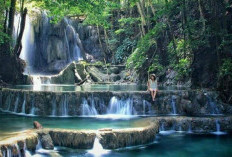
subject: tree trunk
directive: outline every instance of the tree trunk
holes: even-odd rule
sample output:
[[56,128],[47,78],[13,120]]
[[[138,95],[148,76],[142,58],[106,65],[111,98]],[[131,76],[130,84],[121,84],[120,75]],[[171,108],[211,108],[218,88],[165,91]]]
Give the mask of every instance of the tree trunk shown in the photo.
[[200,14],[200,18],[202,22],[203,28],[202,29],[202,33],[206,32],[205,31],[206,25],[205,20],[206,22],[204,15],[202,7],[201,0],[198,0],[198,5]]
[[145,14],[143,9],[142,4],[140,1],[143,1],[141,0],[138,2],[136,3],[138,10],[139,13],[141,18],[141,25],[142,31],[143,33],[141,34],[145,35],[146,33],[145,29],[146,23]]
[[27,9],[26,7],[23,12],[21,20],[20,29],[19,35],[17,39],[17,41],[14,49],[14,53],[19,57],[21,52],[22,46],[21,42],[25,26],[26,19]]
[[8,29],[8,31],[7,32],[9,36],[12,36],[13,34],[14,22],[15,10],[16,0],[11,0],[11,3],[9,13]]

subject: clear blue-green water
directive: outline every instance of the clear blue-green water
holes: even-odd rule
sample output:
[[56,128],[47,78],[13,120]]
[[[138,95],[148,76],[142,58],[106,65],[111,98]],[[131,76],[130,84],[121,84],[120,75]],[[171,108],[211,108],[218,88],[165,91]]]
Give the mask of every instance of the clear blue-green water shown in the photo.
[[[10,88],[17,89],[31,90],[40,91],[53,91],[57,92],[84,91],[145,91],[147,90],[147,86],[145,85],[125,84],[119,84],[121,85],[113,84],[96,84],[77,86],[73,85],[57,84],[50,84],[52,85],[46,84],[48,85],[44,84],[39,86],[27,85],[19,85],[13,86]],[[159,87],[159,90],[183,90],[188,89],[187,87],[169,86],[167,87]]]
[[65,117],[60,118],[56,117],[29,117],[14,115],[9,114],[0,112],[0,139],[8,137],[13,135],[20,131],[21,131],[33,128],[33,121],[37,121],[42,124],[43,128],[52,128],[73,129],[93,129],[108,128],[112,128],[116,129],[121,128],[129,128],[141,126],[143,125],[142,118],[138,118],[140,117],[125,120],[119,119],[105,119],[99,118],[77,117]]
[[[114,150],[109,151],[108,153],[103,155],[98,155],[104,157],[232,157],[232,136],[230,135],[221,136],[205,135],[190,135],[175,133],[175,134],[164,136],[159,135],[154,143],[152,144],[142,146],[132,147],[122,149]],[[45,156],[60,155],[60,156],[69,157],[73,156],[78,157],[93,157],[94,155],[89,153],[88,150],[80,150],[61,147],[57,147],[55,151],[49,155],[45,153],[45,154],[41,153],[40,155]]]

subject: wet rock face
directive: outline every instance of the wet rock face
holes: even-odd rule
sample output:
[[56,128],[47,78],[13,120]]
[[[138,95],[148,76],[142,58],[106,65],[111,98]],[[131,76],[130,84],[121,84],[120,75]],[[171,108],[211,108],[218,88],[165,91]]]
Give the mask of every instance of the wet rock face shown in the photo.
[[43,149],[53,150],[54,149],[54,145],[50,135],[48,132],[44,131],[45,132],[38,132],[39,138],[40,141]]
[[150,126],[143,128],[126,129],[114,130],[99,131],[100,142],[105,149],[115,149],[130,146],[139,145],[149,143],[154,141],[156,134],[158,131],[159,126],[157,122],[153,122],[155,123],[150,125]]
[[[2,104],[0,107],[1,110],[5,111],[9,111],[15,113],[21,113],[38,115],[45,116],[65,116],[88,115],[92,115],[92,113],[88,113],[84,114],[84,109],[93,107],[96,112],[95,114],[106,114],[110,111],[111,105],[116,105],[123,104],[128,111],[122,114],[144,115],[165,114],[176,114],[192,116],[199,116],[213,114],[230,114],[232,110],[232,106],[228,104],[224,104],[219,101],[215,98],[217,94],[208,92],[209,93],[205,95],[203,91],[191,91],[193,90],[185,91],[159,91],[156,98],[154,102],[151,99],[149,92],[142,91],[120,92],[98,91],[100,92],[35,92],[16,90],[8,89],[4,89],[1,91],[2,95]],[[130,108],[126,108],[126,106],[130,106]],[[112,111],[111,114],[115,111]]]
[[80,131],[68,130],[56,129],[54,130],[50,130],[49,133],[54,144],[54,145],[58,146],[62,146],[74,148],[85,149],[91,149],[93,146],[94,140],[96,136],[95,131]]
[[27,17],[28,23],[26,24],[26,28],[29,31],[25,31],[26,36],[30,36],[30,39],[25,39],[28,41],[22,41],[25,42],[27,46],[25,46],[26,50],[26,61],[30,69],[30,73],[57,73],[61,71],[68,64],[73,61],[77,61],[81,59],[85,59],[86,54],[93,56],[94,60],[103,58],[103,52],[98,43],[98,36],[95,27],[89,26],[84,26],[76,20],[65,17],[65,18],[56,24],[51,23],[51,18],[49,18],[45,12],[41,12],[37,10],[33,15],[35,16]]
[[[160,117],[156,118],[151,118],[159,121],[160,131],[174,130],[177,131],[184,131],[198,133],[204,133],[208,134],[217,131],[226,131],[231,132],[232,128],[232,117]],[[217,130],[217,122],[220,126],[220,130]]]

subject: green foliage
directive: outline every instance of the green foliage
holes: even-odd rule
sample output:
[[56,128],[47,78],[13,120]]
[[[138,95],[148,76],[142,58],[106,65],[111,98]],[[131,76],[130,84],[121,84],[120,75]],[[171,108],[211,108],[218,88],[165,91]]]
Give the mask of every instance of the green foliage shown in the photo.
[[[137,47],[136,49],[129,57],[126,64],[127,66],[127,68],[134,68],[137,70],[142,70],[145,63],[149,58],[147,58],[147,54],[146,54],[151,47],[152,46],[156,46],[157,42],[156,43],[156,38],[158,38],[163,30],[164,30],[166,26],[162,23],[159,23],[142,38],[138,41]],[[156,64],[158,62],[154,62],[154,63],[159,67],[153,66],[160,70],[161,69],[159,65]],[[150,66],[148,65],[147,65],[148,67]]]
[[149,67],[148,72],[151,73],[151,72],[154,73],[158,74],[162,72],[164,69],[164,68],[159,62],[158,56],[156,56],[153,61],[152,63]]
[[224,59],[219,71],[219,74],[220,78],[229,77],[231,77],[232,79],[232,59],[230,58],[226,59]]
[[186,59],[180,59],[178,63],[174,66],[174,70],[177,72],[177,76],[176,79],[178,80],[182,80],[189,76],[190,70],[189,72],[190,66],[190,60]]
[[136,41],[134,40],[132,41],[131,39],[127,38],[125,40],[124,38],[122,45],[118,47],[115,55],[115,59],[116,63],[123,63],[131,53],[136,44]]

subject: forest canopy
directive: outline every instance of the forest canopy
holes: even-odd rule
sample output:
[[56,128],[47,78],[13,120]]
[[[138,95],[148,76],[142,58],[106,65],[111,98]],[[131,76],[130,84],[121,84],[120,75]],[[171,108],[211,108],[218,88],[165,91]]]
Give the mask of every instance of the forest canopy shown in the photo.
[[[185,81],[191,78],[194,85],[199,86],[213,87],[220,86],[220,80],[226,80],[230,82],[232,77],[231,70],[232,63],[231,59],[232,31],[232,4],[231,0],[65,0],[3,0],[0,3],[1,16],[0,14],[0,42],[5,51],[4,53],[8,53],[19,56],[20,50],[20,44],[12,45],[12,34],[14,15],[16,12],[22,14],[30,14],[30,10],[37,8],[47,11],[48,16],[52,17],[52,22],[56,23],[65,17],[78,19],[86,25],[91,25],[97,28],[99,36],[99,41],[104,51],[104,57],[107,62],[114,64],[125,64],[127,68],[135,70],[141,78],[147,76],[148,72],[153,72],[162,75],[167,69],[171,68],[178,72],[178,81]],[[207,81],[203,78],[207,76]],[[20,43],[20,36],[18,42]]]

